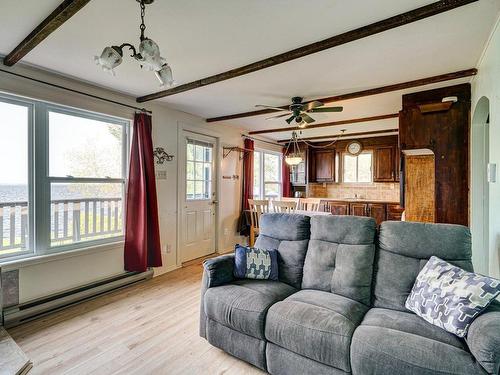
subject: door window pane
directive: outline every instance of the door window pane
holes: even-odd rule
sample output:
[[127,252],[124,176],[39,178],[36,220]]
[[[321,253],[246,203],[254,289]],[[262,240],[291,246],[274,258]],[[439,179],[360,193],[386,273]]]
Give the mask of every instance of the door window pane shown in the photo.
[[122,178],[122,162],[123,126],[78,116],[49,111],[49,172],[51,177],[64,177],[68,176],[94,178]]
[[9,255],[14,255],[18,252],[30,249],[28,231],[29,227],[28,192],[28,177],[29,173],[28,156],[28,146],[29,108],[26,106],[0,102],[0,256]]
[[212,196],[212,179],[213,157],[213,145],[209,143],[188,139],[186,147],[186,200],[197,200],[210,199]]
[[57,246],[66,245],[78,242],[114,237],[123,234],[123,210],[122,191],[123,183],[51,183],[51,203],[50,216],[51,246]]

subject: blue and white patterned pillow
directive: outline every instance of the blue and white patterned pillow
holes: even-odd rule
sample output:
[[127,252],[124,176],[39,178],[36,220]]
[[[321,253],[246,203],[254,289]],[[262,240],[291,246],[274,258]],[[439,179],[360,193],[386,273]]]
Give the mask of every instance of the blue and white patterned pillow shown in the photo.
[[429,260],[418,275],[412,290],[405,303],[406,308],[412,311],[430,323],[439,327],[460,337],[465,337],[471,323],[500,293],[500,280],[463,270],[433,255]]
[[253,248],[236,245],[235,248],[235,259],[234,276],[237,278],[260,279],[278,280],[278,273],[277,250],[269,250]]

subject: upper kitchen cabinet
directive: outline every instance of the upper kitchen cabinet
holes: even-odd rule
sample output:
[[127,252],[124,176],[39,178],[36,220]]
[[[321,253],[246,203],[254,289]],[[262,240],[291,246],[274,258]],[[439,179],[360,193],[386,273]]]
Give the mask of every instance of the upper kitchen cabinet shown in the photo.
[[335,182],[335,149],[319,149],[317,150],[312,150],[310,154],[310,158],[309,169],[310,167],[309,180],[311,182]]
[[386,146],[382,147],[378,147],[374,149],[374,169],[373,182],[392,182],[396,180],[396,174],[395,151],[395,147],[391,146]]

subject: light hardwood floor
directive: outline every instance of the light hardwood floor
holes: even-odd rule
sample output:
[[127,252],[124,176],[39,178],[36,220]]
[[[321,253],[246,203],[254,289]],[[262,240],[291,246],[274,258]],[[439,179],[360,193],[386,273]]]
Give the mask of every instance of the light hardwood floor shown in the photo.
[[198,335],[201,264],[188,266],[145,282],[81,304],[11,329],[8,331],[35,364],[30,374],[139,374],[143,375],[156,374],[265,374],[260,370],[213,347]]

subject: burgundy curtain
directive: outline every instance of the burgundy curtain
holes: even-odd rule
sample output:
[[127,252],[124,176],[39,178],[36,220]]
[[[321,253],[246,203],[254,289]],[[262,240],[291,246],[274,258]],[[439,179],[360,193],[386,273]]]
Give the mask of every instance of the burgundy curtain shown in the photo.
[[148,267],[157,267],[162,265],[157,202],[152,139],[152,125],[151,116],[143,113],[136,113],[134,118],[133,137],[131,147],[129,176],[126,200],[126,212],[124,257],[125,271],[145,272]]
[[[253,152],[245,152],[245,157],[243,160],[243,183],[242,206],[243,211],[249,209],[248,199],[253,199],[253,192],[254,170],[254,161]],[[254,141],[248,138],[244,140],[244,148],[247,150],[254,150]]]
[[286,148],[283,148],[282,167],[282,196],[285,197],[291,197],[291,192],[290,173],[290,167],[285,161],[285,156]]

